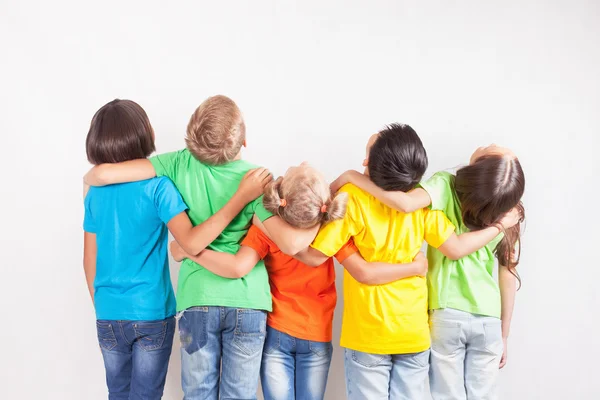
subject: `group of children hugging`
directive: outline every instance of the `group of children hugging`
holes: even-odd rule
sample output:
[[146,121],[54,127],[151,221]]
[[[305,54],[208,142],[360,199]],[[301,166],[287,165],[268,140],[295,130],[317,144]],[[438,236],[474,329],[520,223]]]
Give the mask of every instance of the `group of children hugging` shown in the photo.
[[[86,175],[84,231],[84,270],[96,313],[98,339],[103,355],[109,399],[161,399],[177,322],[181,346],[181,376],[184,399],[256,399],[259,377],[265,400],[323,399],[332,357],[332,321],[337,298],[333,257],[343,266],[343,317],[340,344],[344,351],[347,398],[361,400],[426,398],[427,378],[433,399],[495,399],[498,371],[506,362],[507,344],[518,279],[520,225],[523,220],[524,173],[516,156],[508,149],[494,145],[477,148],[468,163],[454,173],[439,172],[422,182],[429,160],[419,136],[409,125],[392,123],[368,138],[363,172],[347,171],[329,185],[323,175],[306,163],[289,168],[285,175],[274,180],[269,171],[241,159],[241,150],[246,144],[246,130],[242,114],[233,100],[221,95],[208,98],[195,110],[188,124],[184,150],[148,157],[155,151],[154,132],[145,111],[134,101],[115,99],[98,110],[92,120],[86,142],[87,158],[94,166]],[[170,278],[168,258],[168,230],[175,237],[169,251],[180,266],[176,300]],[[427,256],[420,252],[424,241],[428,244]],[[494,272],[497,257],[499,266],[496,280]]]

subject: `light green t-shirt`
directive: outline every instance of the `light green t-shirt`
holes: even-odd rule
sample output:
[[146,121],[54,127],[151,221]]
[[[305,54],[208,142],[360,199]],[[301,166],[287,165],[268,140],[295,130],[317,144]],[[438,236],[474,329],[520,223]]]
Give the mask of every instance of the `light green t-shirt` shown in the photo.
[[[189,208],[188,215],[194,225],[202,223],[224,206],[234,194],[247,171],[257,167],[243,160],[239,160],[216,166],[206,165],[195,159],[188,149],[154,156],[150,160],[158,176],[166,176],[172,180]],[[180,268],[176,297],[177,301],[177,312],[193,306],[220,306],[257,309],[271,311],[272,305],[267,271],[262,260],[243,278],[235,279],[221,278],[191,260],[185,258]],[[261,196],[246,206],[208,247],[212,250],[234,254],[239,250],[241,240],[247,233],[255,213],[262,222],[273,215],[264,208]]]
[[[429,268],[427,277],[429,296],[429,309],[451,308],[471,313],[500,318],[501,312],[501,303],[499,287],[493,275],[495,264],[494,250],[503,236],[502,232],[486,246],[472,254],[458,260],[451,260],[443,255],[438,249],[428,246],[428,256]],[[464,225],[459,201],[454,190],[454,175],[447,172],[438,172],[428,180],[419,185],[427,191],[432,200],[431,209],[436,210],[441,210],[456,227],[455,231],[457,235],[470,230]]]

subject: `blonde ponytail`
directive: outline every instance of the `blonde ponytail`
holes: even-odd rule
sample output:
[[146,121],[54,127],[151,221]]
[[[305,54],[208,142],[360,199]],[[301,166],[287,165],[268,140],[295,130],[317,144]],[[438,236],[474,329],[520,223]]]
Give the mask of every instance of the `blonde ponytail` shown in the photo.
[[291,169],[286,173],[285,177],[281,177],[266,186],[263,203],[268,211],[280,217],[289,224],[297,228],[311,228],[321,223],[343,218],[346,208],[348,194],[342,193],[337,195],[332,199],[328,183],[320,173],[308,165],[303,165]]
[[263,200],[263,204],[266,210],[270,212],[275,215],[281,216],[280,208],[282,201],[281,192],[281,188],[283,180],[283,177],[280,177],[276,180],[271,182],[265,187]]
[[326,222],[330,222],[336,220],[341,219],[345,216],[347,203],[348,199],[348,194],[343,192],[338,192],[335,196],[326,203],[326,211],[323,215],[322,221]]

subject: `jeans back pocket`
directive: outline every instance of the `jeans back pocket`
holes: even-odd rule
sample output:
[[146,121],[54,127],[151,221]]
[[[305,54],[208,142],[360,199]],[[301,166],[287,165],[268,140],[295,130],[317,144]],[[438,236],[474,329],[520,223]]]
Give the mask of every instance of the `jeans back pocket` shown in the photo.
[[266,334],[266,311],[247,309],[238,309],[236,312],[236,324],[234,332],[234,342],[238,348],[248,355],[252,355],[258,352],[262,351]]
[[460,322],[454,321],[450,321],[438,320],[433,318],[430,320],[431,338],[431,350],[445,356],[449,356],[455,354],[461,347],[461,334],[462,330]]
[[137,342],[143,350],[150,351],[160,349],[163,345],[165,339],[167,328],[167,321],[147,322],[140,321],[134,323],[133,326]]
[[116,337],[114,333],[113,327],[111,322],[107,321],[96,321],[97,330],[97,334],[100,347],[104,350],[109,351],[116,347],[117,343]]

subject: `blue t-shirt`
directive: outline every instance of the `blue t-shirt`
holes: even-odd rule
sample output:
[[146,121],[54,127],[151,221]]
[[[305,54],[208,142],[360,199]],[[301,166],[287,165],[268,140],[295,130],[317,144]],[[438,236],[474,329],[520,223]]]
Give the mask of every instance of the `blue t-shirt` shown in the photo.
[[91,187],[85,199],[84,231],[96,234],[97,250],[96,273],[94,283],[95,293],[94,297],[97,319],[110,320],[156,320],[168,318],[175,314],[175,299],[171,282],[167,255],[168,233],[166,225],[173,217],[187,209],[179,193],[172,182],[167,178],[162,177],[137,182],[100,187]]

